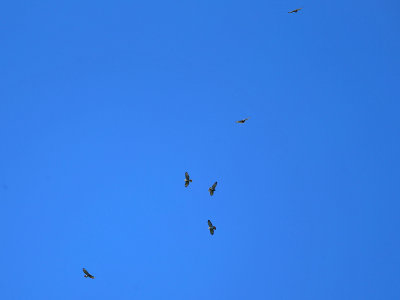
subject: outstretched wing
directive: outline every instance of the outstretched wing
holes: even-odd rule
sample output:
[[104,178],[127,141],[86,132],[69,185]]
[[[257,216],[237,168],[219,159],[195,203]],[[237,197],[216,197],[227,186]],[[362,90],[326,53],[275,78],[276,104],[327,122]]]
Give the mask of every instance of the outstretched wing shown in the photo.
[[217,182],[215,182],[209,189],[209,190],[211,197],[214,193],[216,185],[217,187]]
[[82,269],[85,274],[90,277],[91,276],[93,276],[84,268]]
[[213,225],[211,221],[209,219],[208,222],[209,227],[213,227]]
[[247,118],[237,121],[237,123],[244,123],[250,118]]
[[185,172],[185,176],[186,180],[190,180],[190,178],[188,172]]
[[185,186],[186,188],[189,184],[189,181],[187,179],[185,182]]
[[210,230],[210,234],[213,235],[214,235],[214,228],[211,227]]
[[288,12],[291,13],[296,13],[303,8],[299,8],[297,9],[296,9],[292,11]]

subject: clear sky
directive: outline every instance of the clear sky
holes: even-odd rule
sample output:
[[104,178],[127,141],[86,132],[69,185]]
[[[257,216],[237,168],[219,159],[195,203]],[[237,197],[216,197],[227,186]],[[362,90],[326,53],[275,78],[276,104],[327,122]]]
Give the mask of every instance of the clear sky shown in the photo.
[[[400,299],[400,158],[400,107],[398,91],[400,79],[399,1],[314,1],[217,0],[165,1],[17,1],[3,1],[0,16],[0,300],[118,299],[229,300],[243,299],[306,300]],[[184,187],[184,172],[189,171],[193,181],[188,188]],[[207,219],[212,220],[217,229],[213,237],[208,232]],[[97,277],[93,280],[83,278],[82,266]],[[219,182],[214,197],[207,193],[214,180]],[[245,124],[235,124],[235,120],[251,117]],[[305,7],[297,14],[286,13],[298,7]]]

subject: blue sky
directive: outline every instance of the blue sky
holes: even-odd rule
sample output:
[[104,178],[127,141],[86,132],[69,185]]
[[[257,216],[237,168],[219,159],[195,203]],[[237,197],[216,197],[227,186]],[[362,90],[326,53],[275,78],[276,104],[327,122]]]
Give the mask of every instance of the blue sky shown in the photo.
[[[231,299],[343,299],[400,299],[399,174],[400,133],[398,88],[400,59],[398,1],[392,1],[217,1],[151,1],[3,1],[0,17],[0,224],[2,231],[0,254],[0,299]],[[184,171],[190,172],[194,183],[184,189]],[[218,185],[213,198],[208,195],[208,187],[217,179]],[[82,267],[86,267],[97,279],[93,280],[83,278]],[[218,229],[213,237],[207,230],[209,218]],[[298,7],[305,7],[298,15],[286,13]],[[251,117],[246,124],[235,124],[235,120]]]

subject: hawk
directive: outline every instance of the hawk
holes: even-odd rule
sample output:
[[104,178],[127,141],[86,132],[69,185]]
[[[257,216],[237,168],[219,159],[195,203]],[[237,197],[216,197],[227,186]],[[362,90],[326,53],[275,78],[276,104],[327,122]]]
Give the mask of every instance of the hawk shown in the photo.
[[250,118],[245,118],[247,119],[244,119],[236,121],[236,123],[244,123]]
[[209,230],[211,235],[213,235],[215,230],[216,230],[216,229],[215,225],[214,227],[211,221],[209,219],[208,221],[209,229],[208,227]]
[[90,274],[84,267],[83,269],[82,269],[85,274],[84,276],[85,278],[89,278],[94,279],[95,277]]
[[288,12],[289,13],[296,13],[302,9],[303,8],[300,8],[296,9],[292,11]]
[[189,175],[188,172],[185,172],[185,187],[187,187],[188,186],[191,181],[192,183],[192,180],[191,180]]
[[213,195],[215,191],[215,187],[217,186],[217,182],[215,182],[209,189],[210,195],[212,196]]

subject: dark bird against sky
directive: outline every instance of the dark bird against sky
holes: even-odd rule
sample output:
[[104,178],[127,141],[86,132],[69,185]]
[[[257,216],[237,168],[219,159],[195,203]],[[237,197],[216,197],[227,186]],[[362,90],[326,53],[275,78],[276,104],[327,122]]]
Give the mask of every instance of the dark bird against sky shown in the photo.
[[191,181],[192,183],[192,180],[191,180],[189,175],[188,172],[185,172],[185,187],[187,187],[188,186]]
[[95,277],[90,274],[84,267],[83,269],[82,269],[85,274],[84,276],[85,278],[89,278],[94,279]]
[[250,118],[245,118],[247,119],[244,119],[236,121],[236,123],[244,123]]
[[210,195],[212,196],[213,195],[215,191],[215,187],[217,186],[217,182],[215,182],[209,189]]
[[299,8],[288,12],[289,13],[296,13],[302,9],[303,8]]
[[215,225],[214,227],[211,221],[209,219],[208,221],[209,229],[208,227],[209,230],[211,235],[213,235],[215,230],[216,230],[216,229]]

